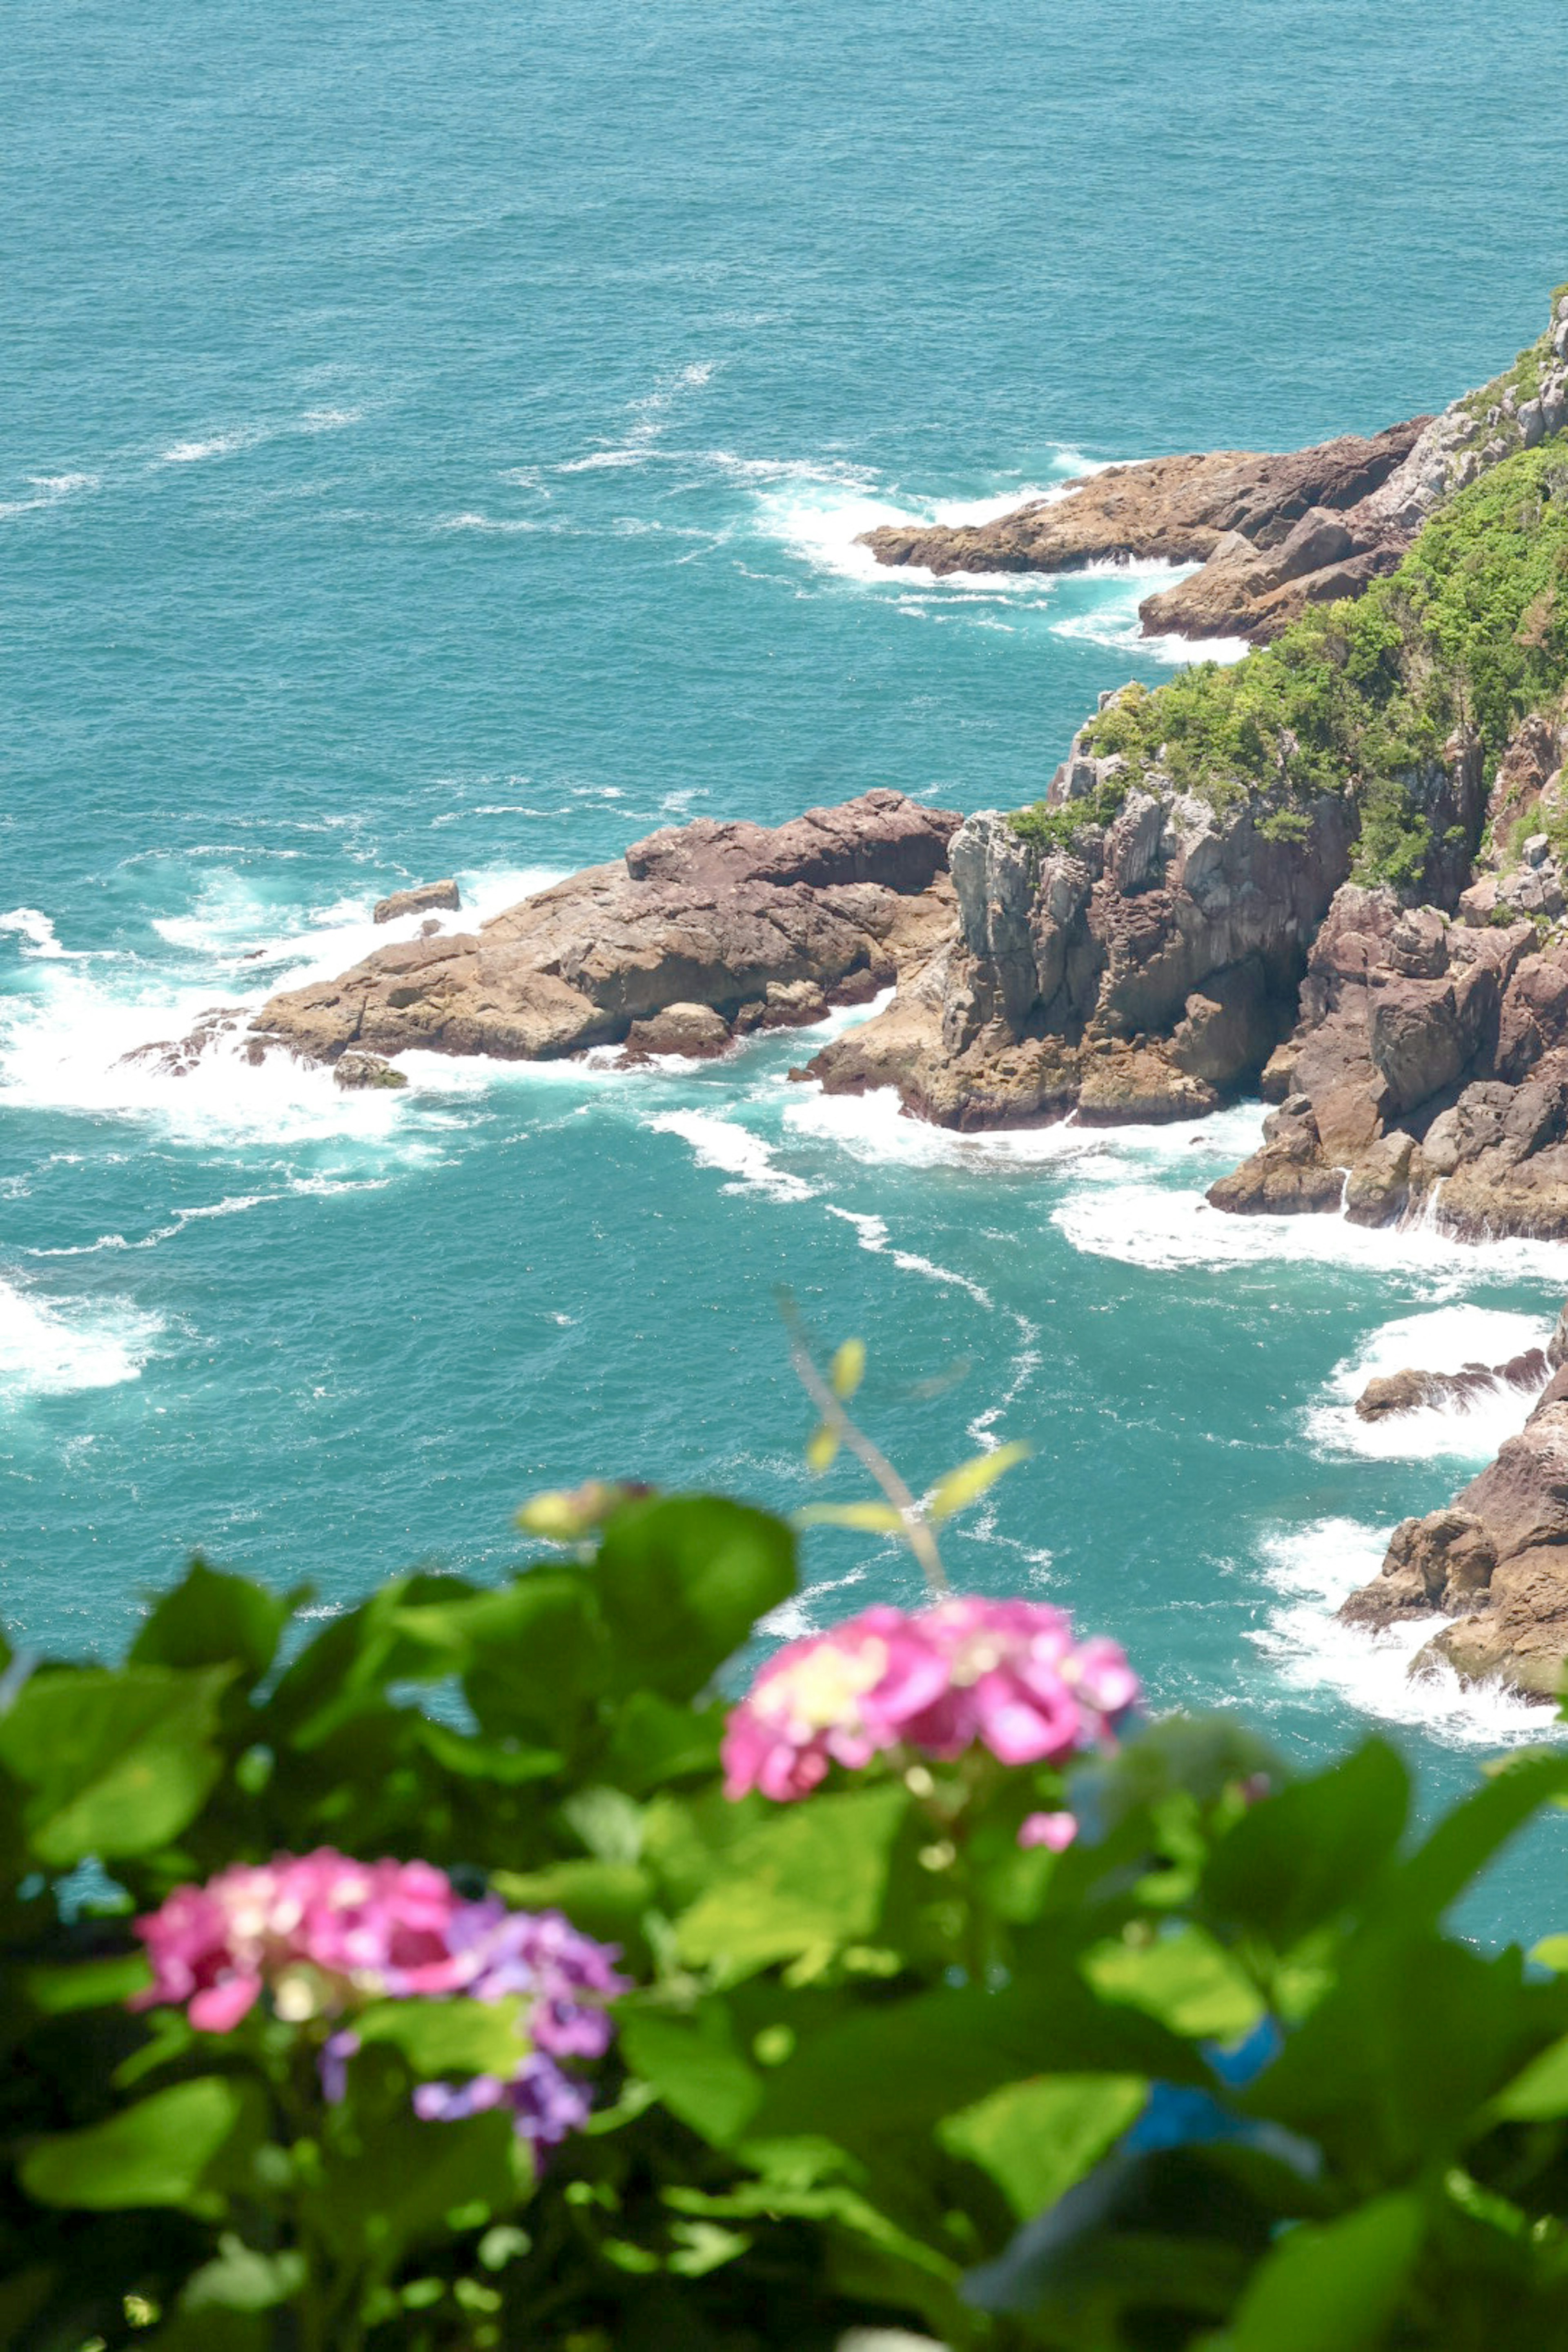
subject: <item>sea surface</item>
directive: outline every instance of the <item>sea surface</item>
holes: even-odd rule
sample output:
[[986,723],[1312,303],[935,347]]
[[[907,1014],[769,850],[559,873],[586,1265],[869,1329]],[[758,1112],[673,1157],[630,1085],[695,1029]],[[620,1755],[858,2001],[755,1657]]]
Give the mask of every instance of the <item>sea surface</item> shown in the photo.
[[[180,1079],[129,1056],[197,1013],[354,961],[383,892],[450,874],[480,916],[661,824],[707,814],[776,820],[880,784],[966,811],[1037,797],[1100,689],[1168,674],[1193,648],[1139,640],[1135,607],[1158,569],[1048,583],[876,573],[854,538],[880,519],[984,515],[1099,462],[1224,444],[1284,447],[1440,405],[1534,337],[1568,265],[1568,18],[1557,2],[1260,0],[936,5],[934,0],[406,5],[11,0],[0,121],[0,1613],[29,1643],[110,1654],[192,1548],[275,1580],[312,1580],[324,1613],[418,1559],[494,1577],[519,1555],[510,1514],[529,1491],[599,1474],[727,1488],[779,1506],[859,1491],[846,1472],[814,1484],[776,1294],[787,1288],[823,1351],[854,1333],[869,1348],[865,1420],[916,1485],[1005,1438],[1036,1450],[946,1541],[956,1580],[1052,1598],[1128,1643],[1156,1706],[1240,1706],[1304,1760],[1380,1727],[1411,1752],[1429,1806],[1544,1720],[1510,1700],[1405,1678],[1418,1633],[1380,1647],[1332,1622],[1401,1517],[1444,1502],[1523,1418],[1525,1400],[1365,1429],[1350,1406],[1371,1370],[1502,1356],[1544,1337],[1568,1287],[1568,1249],[1217,1216],[1202,1192],[1256,1136],[1256,1105],[1191,1129],[959,1140],[788,1080],[817,1037],[769,1038],[718,1066],[504,1067],[408,1055],[405,1094],[344,1097],[323,1074],[219,1057]],[[1568,1927],[1561,1822],[1517,1850],[1467,1916],[1485,1938]],[[795,1631],[916,1586],[893,1549],[832,1534],[811,1538]]]

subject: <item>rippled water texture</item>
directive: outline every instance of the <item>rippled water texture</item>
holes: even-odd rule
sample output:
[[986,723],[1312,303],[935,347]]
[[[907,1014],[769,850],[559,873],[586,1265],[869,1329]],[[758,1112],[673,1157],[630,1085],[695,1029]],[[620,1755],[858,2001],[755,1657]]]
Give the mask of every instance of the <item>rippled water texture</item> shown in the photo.
[[[1542,1337],[1568,1286],[1568,1252],[1217,1218],[1201,1192],[1254,1131],[1246,1108],[1202,1129],[960,1142],[786,1082],[809,1041],[771,1038],[719,1068],[490,1070],[411,1057],[406,1095],[345,1098],[321,1076],[216,1061],[180,1081],[121,1057],[199,1011],[353,959],[382,891],[452,872],[481,912],[665,821],[713,813],[774,820],[878,782],[968,809],[1036,795],[1097,691],[1183,656],[1135,637],[1141,577],[952,584],[872,573],[853,537],[881,518],[987,512],[1090,461],[1227,443],[1285,446],[1436,405],[1512,355],[1568,268],[1560,7],[1241,5],[645,6],[138,8],[13,0],[0,96],[6,324],[0,357],[0,1435],[5,1616],[36,1640],[112,1647],[190,1545],[277,1578],[312,1577],[327,1608],[415,1558],[495,1570],[522,1492],[596,1471],[799,1496],[805,1412],[786,1370],[773,1293],[786,1283],[823,1339],[868,1339],[867,1415],[916,1479],[1005,1434],[1038,1449],[951,1543],[953,1571],[986,1589],[1048,1591],[1129,1642],[1158,1702],[1243,1703],[1307,1756],[1383,1722],[1449,1791],[1536,1720],[1508,1702],[1406,1683],[1407,1639],[1380,1650],[1331,1621],[1400,1516],[1443,1501],[1524,1413],[1525,1400],[1366,1431],[1349,1404],[1369,1370],[1509,1351]],[[797,1623],[910,1587],[892,1554],[823,1537]],[[1509,1866],[1481,1926],[1565,1924],[1555,1843],[1540,1839]]]

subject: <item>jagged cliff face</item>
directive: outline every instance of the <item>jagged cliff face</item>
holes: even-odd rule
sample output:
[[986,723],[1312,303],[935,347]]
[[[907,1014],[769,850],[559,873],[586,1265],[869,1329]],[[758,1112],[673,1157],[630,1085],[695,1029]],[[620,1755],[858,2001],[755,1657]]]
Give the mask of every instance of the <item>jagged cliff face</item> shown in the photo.
[[[1558,1014],[1557,949],[1536,935],[1568,908],[1568,814],[1562,776],[1563,716],[1539,706],[1504,740],[1527,695],[1560,694],[1568,667],[1568,444],[1544,438],[1568,422],[1568,295],[1543,337],[1498,382],[1430,422],[1357,504],[1395,534],[1420,533],[1396,572],[1358,600],[1306,614],[1282,640],[1229,673],[1200,668],[1152,694],[1138,686],[1104,698],[1035,810],[970,817],[950,845],[960,936],[903,988],[891,1011],[826,1050],[810,1066],[830,1090],[894,1085],[910,1111],[964,1129],[1058,1118],[1139,1120],[1194,1115],[1255,1078],[1294,1025],[1295,1042],[1268,1066],[1279,1113],[1263,1154],[1213,1197],[1226,1208],[1338,1208],[1348,1175],[1359,1214],[1386,1216],[1446,1178],[1454,1213],[1479,1224],[1493,1209],[1472,1191],[1473,1163],[1502,1145],[1480,1096],[1463,1104],[1458,1155],[1449,1125],[1425,1139],[1469,1084],[1557,1083],[1553,1051],[1568,1052],[1568,1016]],[[1561,1140],[1554,1108],[1535,1121],[1509,1229],[1568,1231],[1568,1178],[1539,1155]],[[1064,528],[1052,508],[1028,522],[1034,534]]]
[[[1259,793],[1224,810],[1147,775],[1106,824],[1087,814],[1120,780],[1121,761],[1092,758],[1079,742],[1051,787],[1064,846],[1042,849],[995,813],[968,818],[949,845],[961,935],[906,1001],[826,1049],[810,1066],[831,1092],[895,1085],[910,1111],[966,1129],[1076,1115],[1094,1123],[1198,1116],[1257,1076],[1298,1015],[1298,992],[1314,940],[1349,872],[1358,824],[1354,803],[1343,793]],[[1480,767],[1473,743],[1458,740],[1444,759],[1408,781],[1436,841],[1456,837],[1437,860],[1438,879],[1457,894],[1481,813]]]

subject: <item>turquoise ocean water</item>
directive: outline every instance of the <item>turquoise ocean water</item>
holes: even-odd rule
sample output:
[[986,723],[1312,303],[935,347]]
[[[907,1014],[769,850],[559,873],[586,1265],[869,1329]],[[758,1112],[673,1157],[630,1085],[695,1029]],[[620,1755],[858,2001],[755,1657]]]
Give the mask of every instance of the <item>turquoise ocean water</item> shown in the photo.
[[[1158,1703],[1243,1703],[1305,1757],[1381,1723],[1451,1792],[1531,1720],[1507,1702],[1406,1685],[1404,1656],[1335,1631],[1332,1601],[1374,1568],[1391,1523],[1447,1498],[1522,1416],[1522,1405],[1365,1433],[1348,1407],[1368,1369],[1508,1351],[1542,1335],[1568,1288],[1568,1251],[1218,1219],[1200,1197],[1257,1128],[1245,1106],[1205,1129],[961,1142],[785,1082],[810,1041],[774,1038],[717,1067],[499,1069],[415,1059],[397,1099],[342,1097],[321,1075],[215,1062],[180,1081],[121,1058],[196,1013],[353,960],[381,892],[452,872],[481,913],[663,823],[707,814],[774,820],[881,783],[967,810],[1037,795],[1097,691],[1184,655],[1135,636],[1142,577],[946,586],[868,572],[853,536],[881,517],[985,511],[1094,460],[1228,443],[1281,447],[1440,404],[1532,338],[1568,266],[1568,16],[1546,0],[1362,9],[1326,0],[776,5],[274,6],[12,0],[0,99],[0,1609],[31,1640],[111,1651],[189,1548],[318,1591],[327,1610],[416,1559],[493,1574],[515,1555],[509,1513],[528,1490],[603,1472],[799,1499],[807,1411],[789,1375],[773,1293],[785,1283],[825,1344],[858,1331],[871,1350],[866,1416],[917,1482],[1004,1435],[1037,1448],[948,1547],[954,1575],[987,1590],[1048,1593],[1127,1641]],[[803,1624],[913,1588],[894,1555],[832,1536],[812,1539]],[[1476,1917],[1484,1930],[1568,1925],[1561,1841],[1548,1832],[1507,1863]]]

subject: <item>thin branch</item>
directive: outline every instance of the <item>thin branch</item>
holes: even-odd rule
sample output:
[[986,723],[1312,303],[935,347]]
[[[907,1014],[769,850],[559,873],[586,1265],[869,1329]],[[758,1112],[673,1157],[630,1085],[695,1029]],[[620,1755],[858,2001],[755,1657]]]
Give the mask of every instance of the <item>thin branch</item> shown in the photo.
[[921,1565],[931,1591],[945,1596],[950,1589],[934,1535],[921,1506],[889,1460],[859,1427],[813,1360],[793,1306],[787,1298],[780,1300],[790,1339],[792,1365],[826,1425],[858,1458],[900,1518],[906,1539]]

